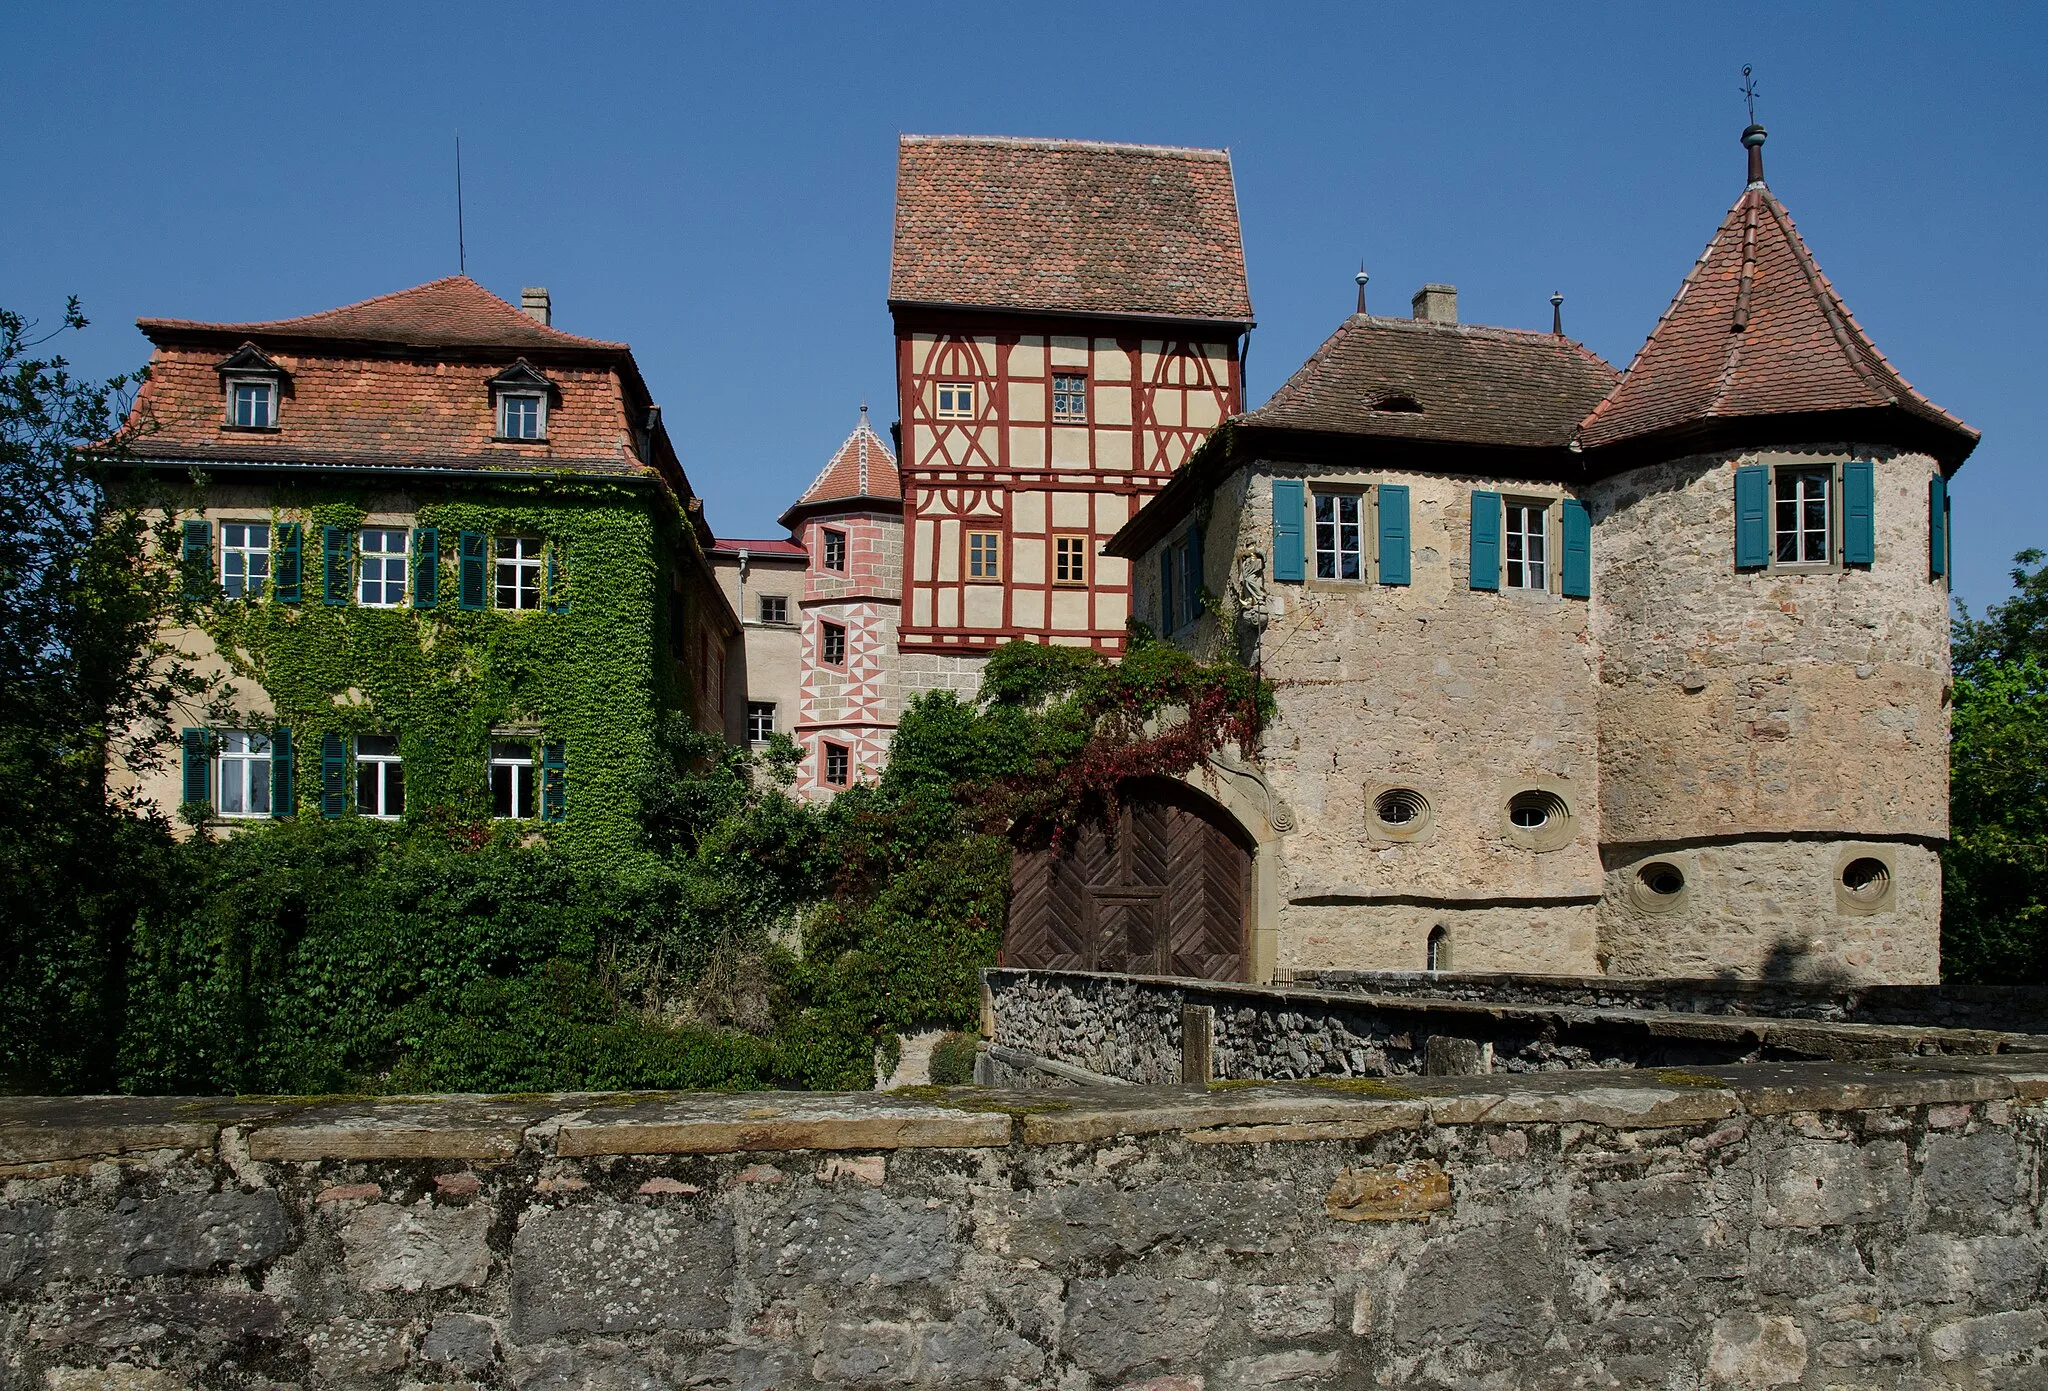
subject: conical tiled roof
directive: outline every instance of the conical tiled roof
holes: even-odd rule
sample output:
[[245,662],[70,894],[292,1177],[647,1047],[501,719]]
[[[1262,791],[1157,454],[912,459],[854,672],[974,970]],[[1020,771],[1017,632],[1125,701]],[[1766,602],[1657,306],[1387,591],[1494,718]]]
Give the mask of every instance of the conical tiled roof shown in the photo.
[[233,324],[167,319],[140,319],[137,326],[153,339],[180,334],[225,335],[252,338],[292,338],[389,344],[415,348],[496,348],[520,350],[573,349],[625,352],[628,345],[572,335],[544,325],[466,276],[455,276],[319,313],[283,320]]
[[870,426],[866,405],[862,406],[858,423],[811,484],[785,514],[785,522],[800,511],[842,501],[878,499],[900,503],[902,493],[896,458]]
[[[1886,416],[1944,457],[1959,462],[1977,442],[1977,433],[1921,395],[1896,371],[1859,326],[1812,257],[1783,205],[1758,178],[1742,193],[1624,376],[1583,421],[1578,437],[1587,452],[1661,437],[1688,438],[1739,422],[1844,412],[1879,412],[1857,423],[1865,428]],[[1805,434],[1827,426],[1810,419]]]

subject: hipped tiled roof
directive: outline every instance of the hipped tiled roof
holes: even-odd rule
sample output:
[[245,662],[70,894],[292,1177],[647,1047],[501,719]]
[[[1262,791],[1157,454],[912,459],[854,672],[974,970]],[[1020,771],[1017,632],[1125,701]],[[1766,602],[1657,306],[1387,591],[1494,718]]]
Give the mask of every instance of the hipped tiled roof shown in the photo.
[[1568,445],[1582,417],[1611,389],[1618,375],[1609,364],[1574,341],[1548,333],[1357,314],[1343,323],[1264,405],[1240,419],[1245,426],[1481,446],[1559,448]]
[[624,353],[628,345],[572,335],[542,324],[466,276],[455,276],[319,313],[281,320],[233,324],[171,319],[140,319],[137,326],[155,341],[183,335],[236,336],[262,340],[285,338],[385,344],[411,348],[485,348],[524,351],[559,349]]
[[1759,181],[1737,200],[1622,379],[1582,423],[1580,441],[1590,451],[1720,422],[1841,411],[1894,410],[1953,438],[1953,447],[1966,455],[1978,434],[1920,394],[1899,374],[1865,334],[1812,257],[1782,203]]
[[809,487],[783,515],[785,524],[800,512],[821,509],[832,503],[881,500],[900,503],[902,492],[896,457],[870,426],[865,405],[854,430],[837,449]]
[[913,135],[901,137],[890,292],[891,303],[1250,322],[1252,317],[1230,157],[1227,151],[1053,140]]

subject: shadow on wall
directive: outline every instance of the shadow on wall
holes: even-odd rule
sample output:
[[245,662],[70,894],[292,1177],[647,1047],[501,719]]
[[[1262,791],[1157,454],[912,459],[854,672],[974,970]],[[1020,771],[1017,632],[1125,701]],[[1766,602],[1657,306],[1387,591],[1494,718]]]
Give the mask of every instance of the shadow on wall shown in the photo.
[[[1797,981],[1820,986],[1846,987],[1851,983],[1849,974],[1837,961],[1810,961],[1811,942],[1801,937],[1781,935],[1765,955],[1758,976],[1761,980],[1779,982]],[[1715,973],[1715,980],[1733,982],[1744,978],[1740,972],[1725,968]]]

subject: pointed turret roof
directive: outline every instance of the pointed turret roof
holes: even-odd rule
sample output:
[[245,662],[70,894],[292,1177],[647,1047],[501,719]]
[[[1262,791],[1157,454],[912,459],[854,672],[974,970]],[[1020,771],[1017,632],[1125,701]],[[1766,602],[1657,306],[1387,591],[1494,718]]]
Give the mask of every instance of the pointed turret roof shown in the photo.
[[869,510],[877,503],[893,508],[901,506],[902,492],[896,457],[870,426],[867,406],[862,404],[857,425],[837,449],[808,488],[780,519],[786,525],[792,525],[801,513],[841,506],[846,510]]
[[1952,469],[1974,448],[1979,434],[1914,390],[1872,343],[1815,262],[1785,208],[1762,181],[1760,126],[1744,132],[1752,153],[1751,178],[1630,367],[1579,427],[1583,449],[1627,455],[1767,442],[1892,441],[1927,449]]
[[495,348],[521,350],[595,350],[611,353],[626,353],[628,345],[572,335],[545,325],[466,276],[458,275],[322,312],[281,320],[234,324],[148,318],[137,320],[138,327],[152,339],[229,336],[247,339],[293,339],[385,344],[411,348]]

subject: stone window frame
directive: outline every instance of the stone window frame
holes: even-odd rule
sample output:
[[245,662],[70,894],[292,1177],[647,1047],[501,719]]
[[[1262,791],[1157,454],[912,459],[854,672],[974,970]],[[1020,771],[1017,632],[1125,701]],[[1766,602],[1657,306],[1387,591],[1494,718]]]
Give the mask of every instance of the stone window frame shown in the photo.
[[[1512,491],[1502,487],[1498,492],[1501,507],[1499,533],[1500,595],[1539,596],[1562,599],[1563,504],[1572,496],[1562,488],[1555,489],[1520,487]],[[1506,508],[1517,505],[1544,508],[1544,532],[1546,551],[1546,583],[1541,589],[1510,586],[1507,579],[1507,551]]]
[[[820,664],[837,669],[844,669],[848,665],[849,631],[848,625],[820,618],[818,647]],[[839,654],[836,660],[830,655],[836,633]]]
[[[1767,468],[1766,515],[1766,572],[1823,574],[1843,571],[1844,465],[1852,460],[1852,455],[1808,459],[1774,458],[1755,458],[1749,461]],[[1780,470],[1795,472],[1828,471],[1828,559],[1823,562],[1801,561],[1781,562],[1777,557],[1777,483]]]
[[[850,549],[848,533],[842,528],[821,528],[821,567],[835,574],[847,573]],[[833,562],[836,549],[837,563]]]
[[[1304,589],[1352,593],[1377,585],[1379,570],[1379,480],[1310,475],[1302,477],[1303,491],[1302,543]],[[1318,494],[1352,493],[1360,496],[1361,574],[1357,580],[1319,578],[1316,573],[1315,500]]]
[[826,786],[844,788],[851,785],[853,768],[852,751],[851,746],[834,741],[820,741],[821,765],[820,781]]
[[746,738],[749,746],[764,746],[775,732],[776,702],[749,700],[746,705]]
[[[773,626],[790,626],[788,595],[762,593],[757,595],[757,623]],[[774,606],[771,611],[771,601]]]

